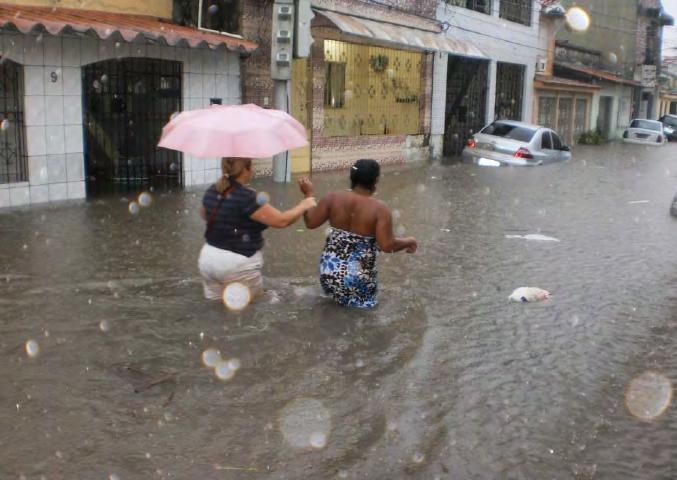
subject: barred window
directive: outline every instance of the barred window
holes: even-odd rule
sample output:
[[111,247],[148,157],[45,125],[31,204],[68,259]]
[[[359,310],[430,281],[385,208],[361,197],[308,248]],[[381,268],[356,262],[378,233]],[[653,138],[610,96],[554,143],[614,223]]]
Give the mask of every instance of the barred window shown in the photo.
[[0,184],[14,183],[27,181],[27,161],[25,153],[25,138],[23,112],[23,71],[20,65],[4,58],[0,57]]
[[499,14],[500,18],[525,25],[531,25],[532,7],[532,0],[501,0]]
[[458,6],[483,13],[490,14],[491,12],[492,0],[445,0],[447,4],[454,6]]

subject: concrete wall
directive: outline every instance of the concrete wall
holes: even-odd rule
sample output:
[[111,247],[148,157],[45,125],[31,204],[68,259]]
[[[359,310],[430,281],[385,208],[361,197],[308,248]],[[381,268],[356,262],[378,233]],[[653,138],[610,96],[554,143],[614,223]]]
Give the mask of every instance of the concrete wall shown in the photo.
[[173,0],[146,0],[144,1],[134,0],[33,0],[3,0],[1,3],[24,6],[36,6],[70,8],[104,11],[129,14],[148,15],[164,18],[171,18],[172,14],[172,10]]
[[591,113],[590,128],[595,130],[600,112],[600,97],[612,97],[612,110],[610,134],[609,140],[617,140],[621,139],[624,131],[629,123],[624,114],[619,124],[619,110],[621,107],[621,99],[628,99],[632,107],[632,87],[623,85],[608,83],[602,83],[603,88],[593,94]]
[[[5,57],[24,66],[24,117],[28,174],[28,182],[0,184],[0,207],[13,206],[80,198],[85,198],[85,172],[82,97],[82,66],[104,60],[129,57],[145,57],[179,61],[183,63],[183,108],[187,110],[208,107],[210,97],[222,97],[224,105],[241,103],[239,61],[239,54],[222,51],[199,50],[98,40],[90,37],[0,34],[0,44]],[[220,175],[218,159],[196,159],[184,155],[184,180],[186,186],[209,183]]]
[[[532,21],[530,27],[499,18],[500,0],[494,0],[491,15],[473,11],[462,7],[451,6],[444,2],[438,3],[437,19],[443,22],[448,22],[451,26],[446,34],[450,37],[468,41],[478,47],[491,61],[489,72],[490,81],[487,98],[486,124],[493,120],[496,88],[496,62],[507,62],[525,66],[522,114],[522,119],[529,122],[532,118],[533,102],[533,83],[537,59],[547,57],[547,50],[543,46],[543,41],[539,37],[540,3],[532,2]],[[439,119],[444,119],[446,96],[446,70],[444,75],[437,69],[434,78],[433,95],[434,99],[432,117],[435,123],[435,135],[444,134],[444,125],[440,128]],[[440,141],[436,138],[434,144]]]

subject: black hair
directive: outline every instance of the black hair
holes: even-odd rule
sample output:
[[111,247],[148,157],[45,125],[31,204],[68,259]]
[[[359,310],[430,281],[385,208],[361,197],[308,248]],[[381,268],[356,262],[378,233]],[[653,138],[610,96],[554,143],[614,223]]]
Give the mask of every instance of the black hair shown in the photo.
[[374,192],[376,184],[380,175],[380,165],[374,159],[360,159],[351,167],[350,174],[351,187],[353,190],[356,186],[360,186]]

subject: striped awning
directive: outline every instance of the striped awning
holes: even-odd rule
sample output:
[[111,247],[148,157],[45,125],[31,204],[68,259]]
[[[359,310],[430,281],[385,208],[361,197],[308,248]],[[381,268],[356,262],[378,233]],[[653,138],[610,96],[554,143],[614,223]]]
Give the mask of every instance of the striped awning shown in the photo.
[[163,44],[171,46],[182,46],[194,48],[225,48],[233,51],[250,52],[258,48],[257,44],[240,37],[212,32],[206,32],[193,28],[174,24],[156,17],[67,8],[14,5],[0,3],[0,30],[16,30],[24,34],[48,32],[53,35],[69,33],[93,34],[103,41],[110,38],[130,42],[146,42]]
[[337,27],[343,33],[403,47],[432,51],[446,52],[457,55],[486,59],[489,58],[468,40],[457,37],[453,37],[440,31],[427,30],[350,15],[345,13],[322,9],[314,8],[315,13],[322,15]]

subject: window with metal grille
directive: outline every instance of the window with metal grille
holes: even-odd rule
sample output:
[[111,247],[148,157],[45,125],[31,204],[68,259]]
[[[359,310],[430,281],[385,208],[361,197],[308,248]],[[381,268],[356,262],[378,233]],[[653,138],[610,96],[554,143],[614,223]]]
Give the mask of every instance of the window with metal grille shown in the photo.
[[[236,34],[240,34],[240,21],[242,13],[242,0],[236,0],[196,0],[173,0],[173,21],[177,24],[194,27],[200,27],[216,31]],[[203,7],[200,12],[200,2]]]
[[346,64],[342,62],[326,62],[326,68],[324,106],[329,108],[342,108],[345,103],[345,90],[346,68]]
[[501,0],[500,5],[499,14],[500,18],[525,25],[531,25],[532,7],[532,0]]
[[27,166],[23,112],[23,71],[20,65],[0,56],[0,184],[14,183],[27,181]]
[[522,120],[522,110],[525,66],[522,65],[498,62],[496,75],[497,81],[496,89],[495,118],[503,120]]
[[490,14],[491,12],[492,0],[445,0],[446,3],[453,6],[458,6],[483,13]]

